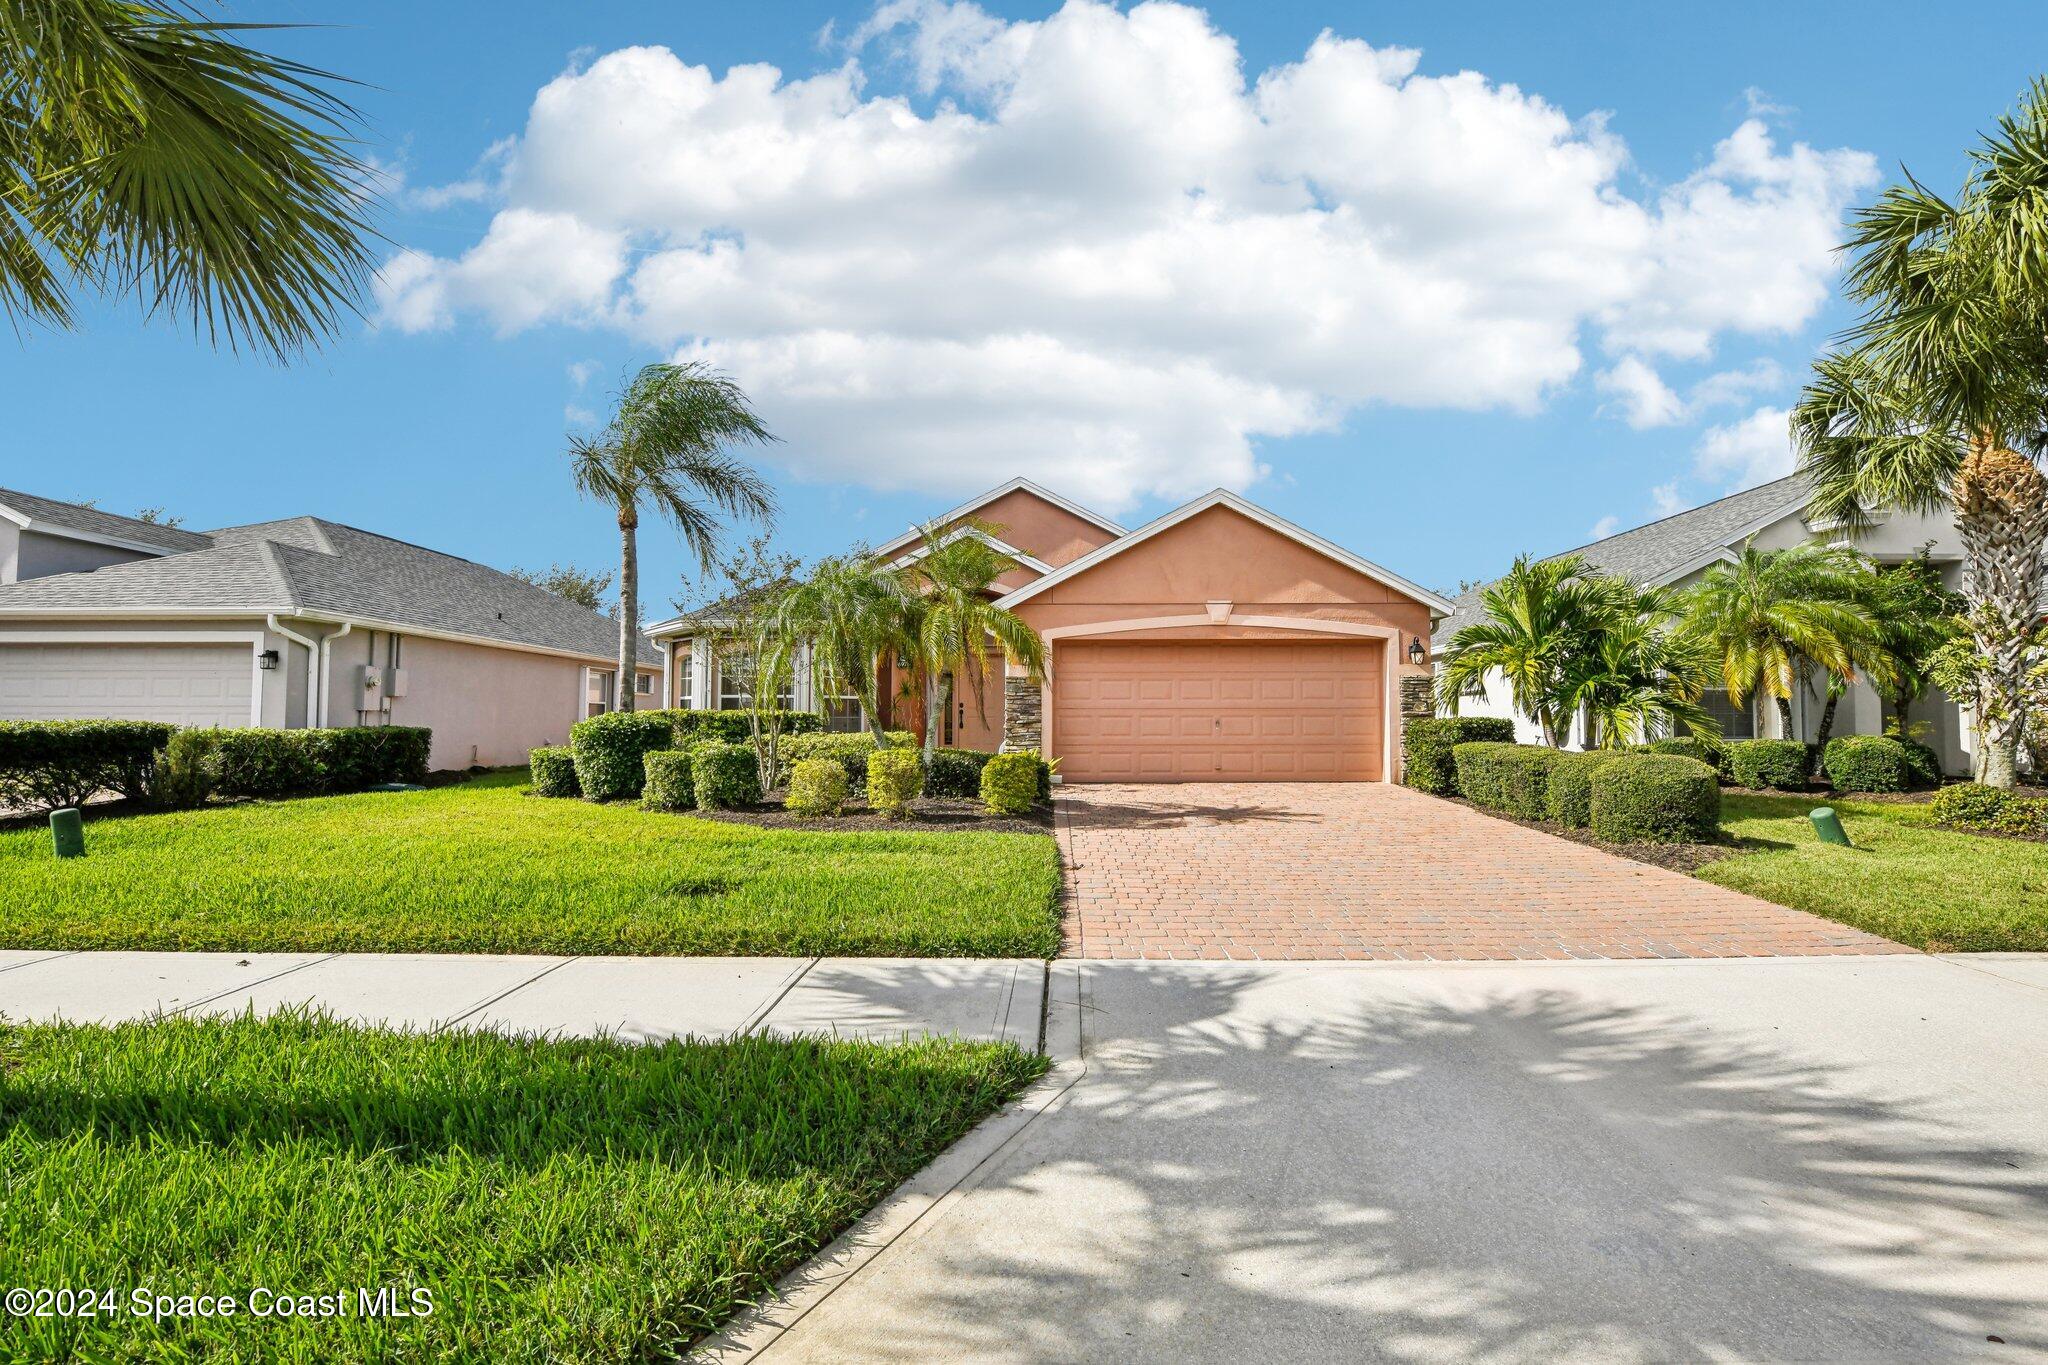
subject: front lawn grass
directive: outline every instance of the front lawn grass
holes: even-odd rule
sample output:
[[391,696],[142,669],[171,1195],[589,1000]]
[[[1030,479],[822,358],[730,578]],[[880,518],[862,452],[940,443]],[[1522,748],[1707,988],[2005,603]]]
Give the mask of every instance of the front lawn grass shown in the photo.
[[[747,1039],[632,1046],[608,1040],[509,1039],[486,1033],[407,1034],[291,1015],[101,1026],[0,1027],[0,1286],[117,1290],[112,1320],[10,1317],[0,1335],[0,1360],[625,1361],[668,1359],[819,1248],[879,1198],[1045,1070],[1044,1060],[1005,1044]],[[234,1295],[236,1316],[156,1322],[130,1313],[135,1289],[158,1295]],[[343,1298],[334,1317],[255,1317],[255,1291]],[[430,1316],[363,1317],[357,1288],[430,1295]]]
[[524,774],[504,773],[419,793],[353,795],[101,820],[87,825],[87,857],[59,862],[43,829],[0,831],[0,947],[63,949],[419,951],[655,955],[1053,956],[1058,950],[1058,864],[1053,838],[1039,834],[780,831],[525,794]]
[[[1763,899],[1820,915],[1928,951],[2048,951],[2048,844],[1984,837],[1939,829],[1929,824],[1925,805],[1805,796],[1724,795],[1722,827],[1754,851],[1701,866],[1695,876]],[[1819,843],[1807,813],[1822,803],[1834,806],[1856,847],[1848,850]]]

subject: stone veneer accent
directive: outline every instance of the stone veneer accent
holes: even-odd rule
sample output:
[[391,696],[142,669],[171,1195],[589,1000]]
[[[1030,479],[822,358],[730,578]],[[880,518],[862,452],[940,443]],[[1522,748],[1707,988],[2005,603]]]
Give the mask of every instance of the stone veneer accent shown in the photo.
[[1035,679],[1006,676],[1004,690],[1004,731],[1001,752],[1041,752],[1043,739],[1042,692],[1040,685]]
[[1400,711],[1403,719],[1427,718],[1434,714],[1432,679],[1429,675],[1404,675],[1399,680]]

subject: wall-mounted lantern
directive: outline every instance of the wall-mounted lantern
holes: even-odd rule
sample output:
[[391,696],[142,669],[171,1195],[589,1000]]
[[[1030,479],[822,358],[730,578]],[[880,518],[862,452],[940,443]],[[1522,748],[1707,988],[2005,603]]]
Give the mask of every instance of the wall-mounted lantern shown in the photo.
[[1426,648],[1420,636],[1411,637],[1411,643],[1408,650],[1408,656],[1410,664],[1418,667],[1424,664],[1427,656]]
[[267,671],[275,671],[280,663],[280,652],[275,650],[264,650],[259,655],[258,662],[260,670]]

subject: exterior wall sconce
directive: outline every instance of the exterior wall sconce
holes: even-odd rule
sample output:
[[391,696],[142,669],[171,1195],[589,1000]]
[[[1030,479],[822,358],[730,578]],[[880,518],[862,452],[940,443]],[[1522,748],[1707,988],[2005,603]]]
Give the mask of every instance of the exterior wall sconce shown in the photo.
[[1411,641],[1408,651],[1408,658],[1411,665],[1418,666],[1424,665],[1427,655],[1426,648],[1421,637],[1411,637]]
[[264,650],[259,655],[258,660],[259,668],[264,671],[276,671],[280,661],[280,652],[275,650]]

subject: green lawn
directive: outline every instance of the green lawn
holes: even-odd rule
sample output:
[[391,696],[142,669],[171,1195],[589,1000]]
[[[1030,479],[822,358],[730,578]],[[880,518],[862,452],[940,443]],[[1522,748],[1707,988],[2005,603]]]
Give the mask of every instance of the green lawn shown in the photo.
[[[1784,905],[1804,910],[1929,951],[2048,951],[2048,844],[1988,838],[1942,830],[1927,824],[1926,806],[1819,798],[1730,795],[1723,800],[1723,828],[1758,851],[1706,865],[1696,873],[1701,878]],[[1844,849],[1818,843],[1806,813],[1823,802],[1836,808],[1857,848]]]
[[763,829],[525,794],[523,775],[507,773],[419,793],[357,795],[101,820],[87,826],[88,857],[59,862],[41,829],[0,832],[0,948],[473,951],[591,954],[1051,956],[1058,950],[1056,849],[1050,835],[908,832],[825,834]]
[[[1043,1060],[1002,1044],[766,1041],[629,1046],[609,1041],[512,1040],[488,1034],[406,1035],[287,1015],[226,1021],[0,1029],[0,1285],[115,1289],[113,1319],[10,1318],[0,1333],[0,1360],[631,1361],[666,1359],[814,1252],[880,1197],[1045,1070]],[[135,1292],[235,1296],[236,1316],[159,1322],[129,1313]],[[257,1317],[256,1288],[292,1295],[342,1295],[347,1306],[332,1318]],[[430,1295],[430,1316],[365,1318],[357,1288]]]

